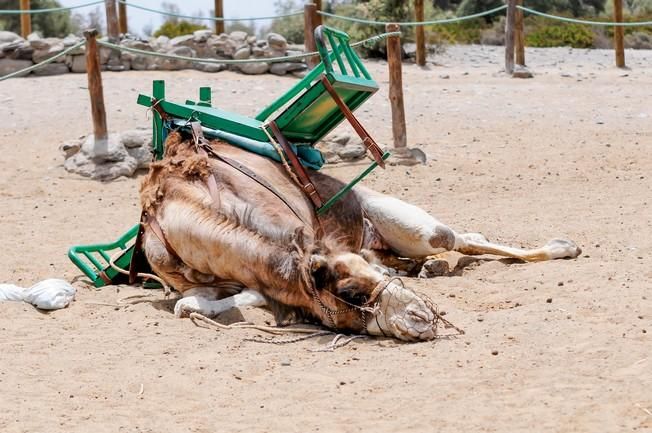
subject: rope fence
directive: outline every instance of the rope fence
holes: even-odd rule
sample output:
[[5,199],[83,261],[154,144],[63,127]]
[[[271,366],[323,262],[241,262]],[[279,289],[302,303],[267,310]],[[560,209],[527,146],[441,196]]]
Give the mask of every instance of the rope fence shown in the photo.
[[98,0],[91,2],[75,6],[52,8],[40,9],[14,10],[0,9],[0,15],[7,14],[32,14],[49,13],[67,11],[86,7],[105,3],[104,0]]
[[78,43],[47,59],[39,63],[3,76],[0,76],[0,81],[4,81],[4,80],[30,72],[51,63],[72,51],[81,47],[85,45],[85,40]]
[[564,22],[596,26],[628,27],[647,26],[652,26],[652,21],[640,22],[606,22],[586,20],[572,18],[554,15],[545,13],[529,8],[523,6],[517,5],[516,8],[521,10],[530,14]]

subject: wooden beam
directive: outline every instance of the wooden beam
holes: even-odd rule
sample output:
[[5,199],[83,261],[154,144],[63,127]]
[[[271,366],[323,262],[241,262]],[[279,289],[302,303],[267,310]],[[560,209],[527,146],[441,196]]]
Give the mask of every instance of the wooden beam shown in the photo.
[[[21,31],[21,36],[26,39],[28,35],[32,33],[31,22],[31,14],[27,13],[21,13],[20,17]],[[30,0],[20,0],[20,9],[24,11],[30,11]]]
[[[306,52],[310,52],[317,51],[314,35],[314,31],[317,26],[317,21],[319,16],[317,13],[317,6],[313,3],[308,3],[304,5],[304,43]],[[314,56],[306,58],[306,62],[311,69],[315,67],[320,61],[318,56]]]
[[510,75],[513,74],[514,68],[514,32],[515,22],[516,0],[507,0],[506,20],[505,31],[505,72]]
[[[424,26],[416,26],[416,61],[417,65],[421,66],[425,66],[426,62],[426,54],[425,31]],[[424,0],[414,0],[415,14],[416,21],[425,21],[424,4]]]
[[[322,0],[314,0],[314,2],[316,6],[316,11],[323,11],[323,9]],[[316,27],[323,24],[322,16],[318,14],[316,14],[316,16],[315,27]]]
[[[614,29],[614,43],[616,62],[617,67],[622,68],[626,67],[625,63],[624,42],[624,28],[621,26],[616,26]],[[623,0],[614,0],[614,22],[623,22]]]
[[106,17],[107,27],[107,33],[108,37],[111,42],[115,42],[119,41],[119,33],[118,18],[116,4],[116,0],[105,0]]
[[[400,36],[396,35],[387,37],[387,52],[389,72],[389,94],[392,116],[392,124],[394,147],[397,149],[406,148],[407,142],[406,124],[402,82],[402,50]],[[391,23],[386,25],[386,32],[396,32],[400,31],[400,25]]]
[[[524,15],[522,10],[517,8],[515,12],[515,53],[516,59],[515,63],[519,65],[525,66],[525,45],[524,22]],[[516,5],[523,6],[523,0],[517,0]]]
[[119,32],[122,34],[127,34],[128,32],[127,4],[123,3],[118,3],[119,25]]
[[[223,0],[215,0],[214,2],[215,18],[224,18]],[[220,34],[225,33],[225,26],[223,20],[215,20],[215,33],[219,35]]]
[[92,120],[93,120],[93,130],[96,143],[107,139],[108,135],[107,130],[106,115],[104,102],[102,81],[100,65],[99,52],[96,40],[98,33],[94,28],[83,32],[86,39],[86,46],[85,50],[86,58],[86,67],[88,79],[88,87],[90,95]]

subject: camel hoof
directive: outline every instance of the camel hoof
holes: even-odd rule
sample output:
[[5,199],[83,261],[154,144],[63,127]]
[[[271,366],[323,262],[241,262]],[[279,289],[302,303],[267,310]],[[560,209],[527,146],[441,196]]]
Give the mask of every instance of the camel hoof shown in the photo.
[[187,298],[182,298],[177,301],[174,308],[174,313],[177,318],[181,318],[188,317],[191,313],[196,312],[202,313],[201,305],[200,306],[197,298],[193,297],[185,297]]
[[553,239],[546,244],[545,248],[548,249],[550,255],[550,259],[570,259],[578,257],[582,252],[581,248],[579,247],[572,241],[564,239]]

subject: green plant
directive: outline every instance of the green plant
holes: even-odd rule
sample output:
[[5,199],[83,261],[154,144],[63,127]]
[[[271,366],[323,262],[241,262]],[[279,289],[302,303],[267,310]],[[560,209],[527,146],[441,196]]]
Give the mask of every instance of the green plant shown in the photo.
[[[71,21],[71,15],[70,11],[62,11],[55,13],[49,13],[33,14],[31,18],[32,26],[32,30],[46,37],[63,37],[72,32],[73,28]],[[5,30],[20,33],[20,15],[0,15],[0,30]],[[61,7],[61,4],[55,0],[31,0],[30,7],[34,9],[56,8]],[[2,0],[0,3],[0,9],[19,9],[19,0]]]
[[205,25],[197,24],[184,20],[180,20],[175,22],[171,21],[167,21],[163,23],[160,28],[155,31],[154,34],[155,37],[162,36],[166,36],[172,38],[183,35],[191,34],[195,31],[204,29],[208,29]]
[[591,48],[594,43],[594,34],[591,28],[587,26],[578,24],[558,23],[549,23],[546,25],[535,25],[533,29],[526,32],[526,45],[534,47],[547,47],[570,46],[576,48]]

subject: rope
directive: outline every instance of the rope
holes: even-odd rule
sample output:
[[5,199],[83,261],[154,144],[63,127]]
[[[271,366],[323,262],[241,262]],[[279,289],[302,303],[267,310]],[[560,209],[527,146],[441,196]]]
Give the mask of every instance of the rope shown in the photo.
[[242,18],[207,17],[193,16],[174,13],[150,8],[128,2],[125,0],[118,0],[118,2],[126,5],[135,8],[163,15],[181,18],[196,20],[219,21],[223,22],[228,21],[244,21],[267,20],[303,15],[303,11],[299,11],[273,16],[254,17]]
[[24,73],[30,72],[56,60],[57,59],[65,55],[69,52],[78,48],[84,45],[86,41],[82,41],[66,49],[60,53],[54,56],[47,59],[42,62],[20,70],[0,77],[0,81],[2,81]]
[[197,323],[202,322],[219,330],[246,329],[253,329],[277,335],[287,333],[310,334],[320,333],[314,328],[288,327],[287,328],[257,325],[247,322],[237,322],[229,325],[225,325],[215,321],[197,312],[192,312],[189,316],[190,320],[197,326],[202,326]]
[[[273,63],[301,59],[317,55],[319,55],[318,51],[288,56],[267,58],[247,59],[218,59],[200,58],[148,51],[114,44],[109,42],[97,40],[98,44],[112,49],[130,52],[143,55],[189,61],[198,63],[219,64],[235,64],[258,63]],[[402,32],[386,32],[352,44],[351,47],[356,47],[373,43],[391,36],[400,36]]]
[[443,19],[427,21],[396,22],[394,21],[377,21],[345,16],[319,11],[317,13],[323,16],[342,20],[371,25],[377,25],[398,24],[402,26],[421,26],[443,24],[453,23],[485,16],[490,15],[503,10],[507,8],[507,5],[503,5],[492,9],[478,13],[466,16]]
[[5,14],[32,14],[45,13],[65,11],[71,10],[79,8],[83,8],[89,6],[100,4],[106,2],[103,0],[99,0],[75,6],[64,7],[41,9],[17,10],[12,10],[0,9],[0,15]]
[[529,8],[518,5],[516,7],[522,10],[531,14],[536,15],[543,17],[571,23],[599,26],[631,27],[642,26],[652,26],[652,21],[640,22],[604,22],[585,20],[559,16],[545,13]]
[[[164,290],[164,294],[167,299],[171,293],[169,285],[161,278],[153,274],[147,273],[137,273],[136,276],[141,278],[150,279],[159,282],[162,286]],[[120,273],[124,275],[130,275],[129,272],[119,267],[114,263],[117,258],[124,252],[122,251],[117,251],[111,258],[110,256],[109,264],[113,269]]]
[[297,185],[301,186],[301,183],[290,167],[288,162],[283,151],[280,146],[272,136],[267,129],[269,123],[265,123],[260,127],[269,139],[275,150],[277,152],[286,171],[292,179]]

